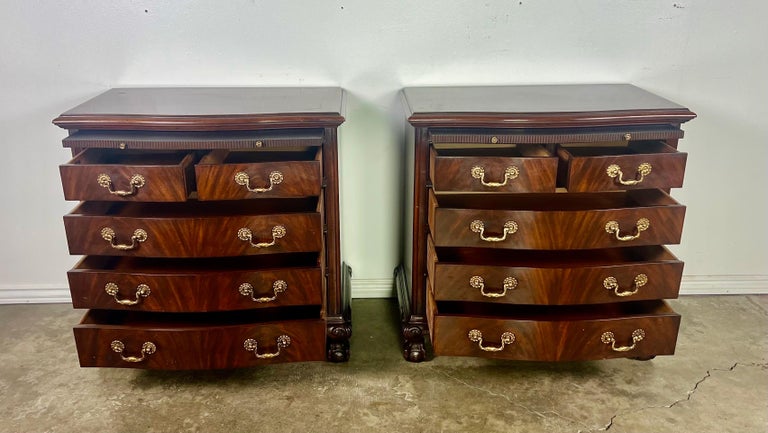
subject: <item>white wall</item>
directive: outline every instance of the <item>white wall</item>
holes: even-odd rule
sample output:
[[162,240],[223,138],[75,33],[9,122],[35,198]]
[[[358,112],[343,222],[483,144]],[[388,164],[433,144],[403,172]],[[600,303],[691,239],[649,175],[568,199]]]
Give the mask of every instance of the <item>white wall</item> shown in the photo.
[[350,91],[346,123],[341,132],[342,215],[344,259],[353,266],[355,295],[386,294],[399,254],[401,142],[396,93],[399,88],[414,85],[591,82],[630,82],[692,108],[700,117],[686,125],[681,149],[689,152],[685,188],[672,194],[688,206],[683,245],[673,249],[686,263],[684,288],[691,290],[768,290],[768,167],[768,59],[767,2],[756,0],[733,2],[706,0],[578,0],[448,1],[444,0],[318,1],[276,1],[252,0],[163,2],[151,1],[7,1],[0,2],[0,115],[3,156],[0,166],[0,228],[0,300],[44,300],[63,296],[66,270],[76,261],[67,252],[61,216],[74,205],[63,201],[57,166],[70,156],[59,144],[65,133],[49,122],[61,112],[113,86],[147,85],[339,85]]

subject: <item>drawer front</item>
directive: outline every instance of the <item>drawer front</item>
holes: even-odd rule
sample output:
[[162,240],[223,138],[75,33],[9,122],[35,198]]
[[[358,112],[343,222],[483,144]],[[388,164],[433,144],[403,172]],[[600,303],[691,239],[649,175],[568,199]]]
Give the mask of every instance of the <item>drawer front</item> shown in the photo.
[[512,211],[447,209],[431,208],[430,218],[435,243],[437,247],[447,246],[520,249],[585,249],[648,245],[679,244],[685,212],[685,208],[679,205],[661,208],[623,209],[585,211]]
[[65,229],[71,255],[127,255],[141,257],[218,257],[296,252],[316,252],[322,249],[322,233],[319,213],[298,213],[292,214],[195,218],[167,218],[77,215],[71,214],[64,217]]
[[[663,143],[650,143],[648,148],[642,148],[639,143],[634,154],[610,154],[614,148],[559,148],[558,152],[563,168],[561,183],[571,192],[609,191],[633,189],[668,188],[682,187],[687,157],[687,154],[679,152]],[[602,156],[601,152],[608,153]]]
[[103,270],[78,266],[67,273],[74,308],[86,308],[165,312],[206,312],[302,305],[322,305],[322,278],[320,268],[290,268],[261,270],[255,271],[202,269],[198,271],[166,269]]
[[81,367],[116,367],[171,370],[224,369],[246,367],[277,363],[304,361],[321,361],[325,359],[325,322],[320,319],[302,320],[238,325],[194,326],[174,328],[170,326],[154,329],[149,325],[141,326],[117,325],[94,323],[82,323],[73,329]]
[[667,307],[667,311],[622,317],[604,318],[556,318],[552,315],[544,315],[522,319],[477,317],[457,315],[443,315],[434,309],[434,300],[429,315],[431,339],[435,355],[472,356],[520,360],[561,361],[593,360],[626,357],[647,358],[658,355],[670,355],[674,353],[679,326],[680,316]]
[[434,191],[479,192],[512,192],[516,193],[533,192],[554,192],[556,187],[557,158],[549,155],[542,147],[535,145],[522,146],[521,155],[516,157],[504,156],[506,149],[431,149],[430,160],[430,174]]
[[117,151],[109,151],[94,149],[87,149],[79,154],[70,162],[59,167],[64,193],[66,200],[127,201],[156,202],[181,202],[186,200],[191,190],[193,155],[184,153],[148,153],[143,155],[127,154],[122,155]]
[[[199,200],[229,200],[252,199],[267,197],[298,197],[319,196],[321,189],[321,164],[319,159],[308,161],[284,161],[237,163],[227,163],[225,154],[231,154],[227,152],[216,152],[206,157],[195,167],[198,194]],[[295,152],[286,152],[286,158],[291,158],[290,154]],[[259,152],[251,152],[251,154],[258,156]],[[321,152],[316,151],[317,159]]]

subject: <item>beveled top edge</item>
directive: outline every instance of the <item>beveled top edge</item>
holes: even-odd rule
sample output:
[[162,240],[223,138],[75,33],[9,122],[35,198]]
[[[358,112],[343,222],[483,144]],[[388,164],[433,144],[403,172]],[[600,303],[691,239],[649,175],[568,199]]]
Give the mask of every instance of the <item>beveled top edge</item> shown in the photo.
[[550,123],[608,125],[626,121],[682,123],[695,117],[694,113],[680,105],[630,84],[557,84],[555,85],[415,87],[403,89],[402,96],[409,120],[414,125],[425,125],[435,122],[443,126],[450,122],[456,122],[468,125],[482,125],[481,118],[487,118],[489,124],[515,126],[519,124],[533,125]]
[[339,126],[344,120],[345,93],[340,87],[139,87],[111,89],[67,111],[55,119],[53,123],[65,129],[185,129],[196,130],[307,127]]

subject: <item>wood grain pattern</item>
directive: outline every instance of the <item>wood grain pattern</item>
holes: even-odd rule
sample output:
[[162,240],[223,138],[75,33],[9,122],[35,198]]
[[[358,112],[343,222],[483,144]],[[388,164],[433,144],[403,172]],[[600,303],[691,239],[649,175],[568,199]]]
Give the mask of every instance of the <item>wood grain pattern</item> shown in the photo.
[[[634,143],[625,148],[606,147],[600,148],[558,148],[558,154],[564,167],[562,185],[571,192],[610,191],[635,189],[668,188],[682,188],[687,157],[686,153],[678,152],[662,142],[652,142],[650,143]],[[635,185],[624,185],[619,182],[619,177],[613,178],[607,175],[607,168],[614,164],[620,167],[625,181],[639,179],[637,174],[639,166],[644,163],[652,164],[652,171],[643,177],[642,182]]]
[[[435,355],[470,356],[518,360],[557,361],[573,361],[594,360],[624,357],[646,358],[658,355],[673,355],[681,317],[661,301],[648,301],[626,309],[612,309],[608,313],[602,308],[552,311],[539,315],[538,311],[518,317],[511,315],[504,317],[489,316],[474,312],[470,314],[442,314],[440,306],[430,299],[430,330]],[[468,338],[469,330],[477,329],[482,333],[484,346],[500,346],[500,335],[505,332],[512,332],[515,337],[514,343],[497,352],[484,351]],[[632,342],[632,331],[642,329],[645,333],[645,338],[637,343],[634,349],[624,352],[617,352],[601,341],[602,333],[610,331],[615,335],[616,346],[630,346]]]
[[[460,199],[454,199],[443,208],[440,203],[449,201],[449,197],[437,197],[432,193],[429,218],[434,240],[436,246],[531,249],[587,249],[650,245],[676,244],[680,242],[685,208],[660,191],[651,195],[670,199],[645,203],[628,200],[623,203],[613,201],[619,196],[603,196],[559,194],[557,200],[545,195],[525,198],[511,196],[505,199],[501,195],[487,206],[494,206],[494,209],[479,209],[470,207],[448,207],[452,204],[461,206]],[[637,220],[647,218],[651,225],[635,240],[623,242],[605,230],[606,222],[619,221],[622,236],[634,233]],[[481,239],[479,234],[470,230],[470,224],[476,220],[482,221],[485,227],[484,235],[501,237],[504,224],[508,221],[517,222],[517,232],[510,234],[502,242],[488,242]],[[527,205],[534,209],[526,209]]]
[[[318,196],[321,191],[321,152],[313,149],[309,152],[278,152],[275,156],[273,152],[239,152],[217,151],[212,152],[202,159],[195,167],[198,197],[201,200],[229,200],[256,199],[268,197],[280,197],[284,198]],[[249,176],[249,184],[239,185],[235,180],[235,175],[242,172]],[[282,180],[279,184],[270,184],[270,176],[271,172],[280,172]],[[258,192],[249,191],[247,185],[251,188],[268,188],[272,185],[270,191]]]
[[[130,152],[126,153],[86,149],[69,162],[60,166],[60,172],[65,200],[137,201],[150,202],[178,202],[186,200],[192,188],[193,179],[192,166],[194,159],[192,154],[184,152],[170,153],[147,153],[140,155]],[[134,175],[142,175],[145,180],[144,186],[135,189],[134,195],[120,196],[111,193],[96,181],[102,173],[110,177],[113,190],[131,191],[130,180]]]
[[[322,305],[322,273],[319,267],[295,267],[296,259],[288,255],[281,261],[276,261],[273,266],[281,264],[285,267],[263,268],[257,259],[236,261],[234,265],[221,260],[188,263],[181,261],[144,261],[113,257],[109,258],[89,257],[67,273],[74,308],[86,308],[164,312],[203,312],[266,308],[297,305]],[[119,285],[118,299],[135,299],[136,286],[146,284],[151,291],[148,297],[139,298],[139,303],[131,306],[121,305],[110,295],[105,292],[105,287],[109,282]],[[243,282],[253,285],[253,298],[277,296],[274,301],[259,303],[240,293],[238,289]],[[283,293],[275,294],[272,285],[279,280],[285,281],[287,288]]]
[[[434,191],[439,192],[449,191],[466,192],[554,192],[557,169],[557,157],[547,156],[543,148],[526,150],[524,145],[522,150],[516,148],[498,149],[474,149],[464,152],[431,148],[430,153],[430,175]],[[511,167],[517,168],[518,174],[513,178],[505,179],[505,170]],[[481,167],[484,171],[484,176],[479,179],[472,176],[473,167]],[[483,181],[487,182],[506,183],[502,186],[484,186]]]
[[[75,340],[81,367],[112,367],[169,370],[192,370],[237,368],[288,362],[307,361],[320,361],[325,359],[325,321],[321,319],[287,320],[263,323],[258,322],[258,316],[254,316],[253,323],[211,322],[181,324],[177,321],[161,322],[131,320],[118,323],[115,319],[106,320],[95,311],[91,311],[74,330]],[[156,353],[147,356],[145,361],[133,363],[122,360],[120,354],[111,350],[110,345],[115,339],[125,343],[125,356],[139,356],[143,342],[153,342],[156,346]],[[291,340],[290,346],[280,349],[280,355],[270,359],[258,359],[253,352],[244,350],[244,340],[255,339],[259,344],[259,353],[273,353],[277,351],[276,338],[281,335],[287,335]]]

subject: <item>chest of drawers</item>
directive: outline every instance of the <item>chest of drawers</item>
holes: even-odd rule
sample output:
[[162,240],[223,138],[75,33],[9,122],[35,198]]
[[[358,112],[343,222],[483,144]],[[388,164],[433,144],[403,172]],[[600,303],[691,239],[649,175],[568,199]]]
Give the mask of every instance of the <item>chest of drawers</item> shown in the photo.
[[73,151],[73,159],[59,167],[65,198],[81,202],[63,219],[70,253],[84,256],[68,274],[73,307],[90,310],[73,330],[81,366],[124,367],[155,369],[223,369],[293,361],[348,360],[351,325],[349,302],[349,268],[340,263],[339,238],[337,128],[343,121],[344,93],[337,88],[114,88],[57,117],[53,123],[70,131],[62,143]]
[[407,114],[406,211],[404,264],[394,272],[401,312],[405,359],[418,362],[425,358],[425,337],[429,334],[434,354],[551,361],[586,360],[625,357],[645,359],[674,352],[680,317],[663,300],[677,297],[684,264],[663,246],[680,242],[686,208],[669,196],[669,189],[682,186],[687,155],[677,150],[681,124],[696,117],[690,110],[630,85],[580,85],[408,88],[401,93]]

